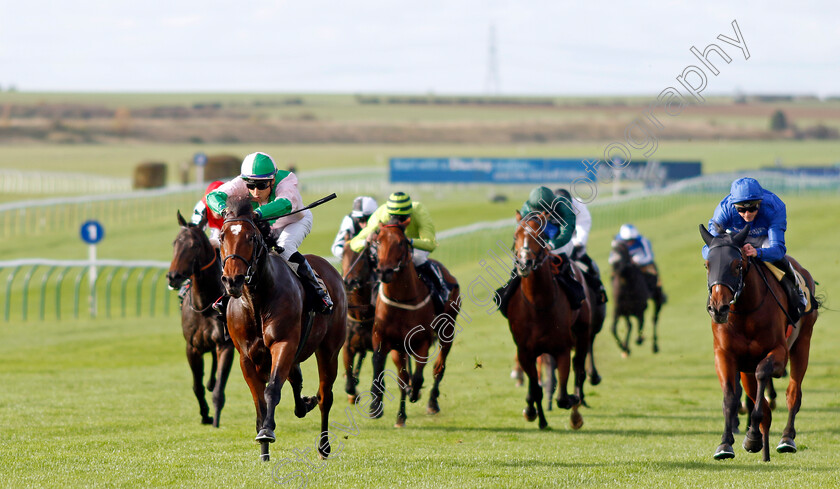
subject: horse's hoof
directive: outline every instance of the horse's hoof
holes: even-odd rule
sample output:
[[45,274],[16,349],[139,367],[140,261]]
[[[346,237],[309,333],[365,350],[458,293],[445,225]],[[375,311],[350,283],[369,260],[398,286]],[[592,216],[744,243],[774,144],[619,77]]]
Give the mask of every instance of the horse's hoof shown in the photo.
[[396,428],[404,428],[406,423],[406,417],[402,416],[398,416],[396,422],[394,426]]
[[379,404],[371,404],[370,409],[370,418],[373,419],[377,419],[382,417],[383,415],[383,407],[381,403],[377,403]]
[[751,453],[755,453],[760,452],[763,446],[761,436],[759,436],[756,438],[751,438],[749,431],[748,431],[744,439],[743,448],[747,451]]
[[621,352],[621,356],[623,359],[627,359],[629,356],[629,352],[623,351]]
[[271,461],[270,460],[270,453],[260,454],[260,461],[265,462]]
[[777,405],[775,399],[771,399],[767,402],[769,402],[769,406],[771,410],[776,410]]
[[654,344],[652,348],[653,353],[655,354],[659,352],[659,349],[657,344]]
[[636,339],[636,344],[638,345],[642,345],[644,341],[644,337],[641,336]]
[[712,457],[716,460],[722,460],[734,458],[735,454],[733,449],[731,445],[727,444],[720,444]]
[[602,377],[598,374],[597,373],[590,376],[590,384],[594,386],[600,384],[602,380]]
[[797,449],[794,440],[789,438],[784,437],[786,438],[782,438],[779,444],[775,450],[779,453],[796,453]]
[[429,415],[433,415],[437,414],[441,411],[437,402],[431,402],[431,400],[427,407],[427,414]]
[[269,429],[265,428],[260,430],[255,440],[255,441],[259,442],[263,442],[274,443],[276,439],[274,432]]
[[354,395],[348,395],[348,400],[349,404],[355,404],[356,400],[356,396]]
[[213,424],[213,418],[208,416],[202,416],[202,421],[200,422],[204,425],[208,425]]
[[532,422],[536,420],[537,416],[536,409],[532,407],[528,407],[523,410],[523,415],[528,422]]
[[582,427],[584,423],[582,415],[581,416],[576,407],[571,414],[570,419],[570,425],[573,430],[578,430]]
[[551,429],[548,424],[547,421],[543,420],[539,422],[539,429],[542,430],[549,430]]

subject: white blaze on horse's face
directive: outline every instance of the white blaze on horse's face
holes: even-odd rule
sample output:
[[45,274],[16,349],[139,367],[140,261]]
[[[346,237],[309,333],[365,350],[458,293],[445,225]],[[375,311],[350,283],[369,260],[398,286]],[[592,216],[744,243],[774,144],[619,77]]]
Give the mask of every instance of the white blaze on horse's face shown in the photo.
[[242,226],[241,224],[231,225],[230,230],[233,235],[237,235],[241,232],[242,228]]

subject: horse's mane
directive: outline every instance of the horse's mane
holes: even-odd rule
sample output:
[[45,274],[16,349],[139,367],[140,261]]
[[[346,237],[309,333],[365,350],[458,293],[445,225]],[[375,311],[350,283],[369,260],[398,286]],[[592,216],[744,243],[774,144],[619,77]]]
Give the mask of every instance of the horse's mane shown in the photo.
[[245,217],[250,218],[252,214],[253,210],[250,196],[234,196],[229,198],[228,203],[228,217]]

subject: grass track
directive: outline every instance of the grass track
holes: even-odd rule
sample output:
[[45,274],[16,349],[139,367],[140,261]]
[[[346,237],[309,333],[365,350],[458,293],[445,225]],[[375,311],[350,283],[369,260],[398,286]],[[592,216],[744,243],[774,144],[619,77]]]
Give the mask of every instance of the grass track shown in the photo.
[[[736,437],[736,459],[717,463],[710,457],[722,433],[721,394],[714,371],[708,316],[704,313],[705,284],[696,225],[706,221],[715,202],[698,202],[657,217],[634,221],[652,239],[670,301],[663,311],[660,327],[660,354],[653,356],[648,342],[623,361],[612,339],[603,332],[595,346],[604,383],[585,387],[591,408],[583,411],[586,425],[578,433],[568,430],[568,413],[555,410],[547,415],[552,431],[542,432],[521,417],[525,392],[508,380],[514,349],[506,323],[499,314],[487,315],[468,302],[464,309],[471,318],[456,340],[442,387],[441,413],[435,417],[424,416],[424,405],[408,405],[408,426],[402,430],[392,428],[397,405],[386,400],[383,420],[358,419],[358,434],[345,439],[342,453],[313,472],[318,463],[313,455],[284,469],[308,474],[308,487],[694,487],[732,486],[763,487],[837,487],[840,483],[836,462],[840,439],[837,421],[840,410],[840,368],[834,360],[839,346],[836,312],[824,311],[816,326],[802,409],[797,421],[799,454],[781,456],[772,452],[769,465],[740,449],[741,436]],[[220,430],[199,425],[177,318],[148,319],[12,323],[0,326],[0,440],[0,485],[8,487],[154,487],[161,486],[272,487],[272,470],[282,459],[312,448],[317,429],[317,413],[299,421],[292,416],[288,387],[278,410],[278,442],[272,446],[273,463],[257,462],[252,401],[236,364],[233,368]],[[814,273],[831,308],[840,278],[836,247],[840,216],[813,210],[837,205],[836,199],[798,198],[788,200],[790,252]],[[593,232],[590,246],[593,256],[604,265],[612,229]],[[484,272],[476,263],[448,264],[463,285]],[[338,384],[332,421],[347,424],[344,396]],[[775,413],[770,442],[777,443],[787,413],[783,406]],[[305,391],[311,392],[316,382],[314,362],[304,364]],[[147,258],[168,259],[170,237]],[[370,363],[363,370],[362,390],[370,388]],[[49,242],[57,253],[77,244]],[[439,206],[435,220],[452,222]]]

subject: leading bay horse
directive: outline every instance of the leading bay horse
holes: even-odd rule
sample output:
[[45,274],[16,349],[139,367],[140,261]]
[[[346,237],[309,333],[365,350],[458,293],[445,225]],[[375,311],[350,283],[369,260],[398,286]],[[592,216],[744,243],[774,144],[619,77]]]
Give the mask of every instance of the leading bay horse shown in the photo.
[[[631,353],[629,347],[632,328],[631,317],[636,319],[638,326],[636,345],[642,345],[645,316],[649,299],[654,299],[654,306],[652,318],[652,353],[658,353],[658,320],[662,304],[661,299],[655,299],[647,284],[643,273],[639,267],[633,263],[628,247],[623,241],[613,240],[609,260],[612,267],[613,313],[612,333],[625,358]],[[625,320],[627,328],[623,341],[617,330],[619,320],[622,316]]]
[[772,416],[764,392],[772,377],[781,378],[790,359],[790,379],[786,394],[789,415],[788,421],[776,450],[781,453],[796,451],[794,422],[801,405],[801,384],[807,368],[813,327],[818,315],[819,302],[814,297],[815,283],[810,273],[789,256],[788,259],[804,278],[812,300],[812,307],[791,329],[786,315],[787,297],[782,287],[762,261],[748,258],[742,249],[749,232],[749,225],[735,235],[725,234],[721,228],[719,236],[714,236],[701,224],[700,234],[709,248],[706,263],[709,293],[707,308],[712,320],[716,369],[724,396],[723,407],[725,426],[721,442],[714,454],[714,458],[720,460],[734,457],[732,432],[737,423],[737,414],[740,403],[736,391],[739,371],[741,382],[754,407],[750,415],[750,424],[742,446],[749,452],[762,451],[763,461],[769,461],[769,432]]
[[[528,378],[527,406],[523,413],[528,422],[539,418],[539,428],[545,430],[548,426],[542,407],[543,392],[540,388],[536,363],[538,357],[546,353],[554,357],[559,376],[557,406],[562,409],[572,409],[570,420],[572,428],[579,429],[584,423],[578,409],[584,398],[583,385],[586,378],[585,363],[589,348],[593,314],[591,305],[593,301],[588,287],[584,287],[586,299],[580,309],[573,310],[566,294],[557,283],[552,269],[555,260],[541,236],[548,218],[547,214],[530,214],[524,218],[518,210],[516,214],[517,226],[514,236],[515,269],[522,281],[511,297],[507,311],[508,321],[513,339],[517,347],[517,358]],[[572,362],[575,376],[574,383],[574,394],[568,394],[567,385]],[[582,273],[571,263],[578,281],[584,283]],[[575,352],[573,361],[570,354],[573,348]]]
[[[224,292],[221,282],[221,267],[216,251],[200,225],[187,223],[178,211],[177,218],[181,228],[173,244],[173,257],[167,276],[170,287],[177,290],[186,280],[190,279],[189,291],[181,306],[182,329],[186,344],[186,353],[193,377],[193,390],[198,402],[202,424],[210,424],[218,428],[222,409],[225,403],[224,391],[234,357],[234,348],[230,339],[225,339],[224,325],[215,310],[211,308],[212,304],[222,296]],[[212,364],[206,388],[212,392],[212,400],[215,408],[214,416],[210,417],[203,383],[204,353],[212,352]]]
[[365,247],[361,252],[354,252],[348,243],[352,237],[348,231],[345,237],[342,258],[342,271],[345,290],[347,298],[347,313],[348,329],[347,338],[343,351],[343,356],[346,379],[345,389],[350,403],[354,403],[358,394],[357,389],[359,373],[367,351],[372,351],[372,328],[374,320],[375,306],[375,299],[373,295],[376,280],[373,274],[373,260],[369,247]]
[[[440,265],[444,278],[452,287],[442,313],[436,316],[430,290],[419,276],[413,264],[413,249],[404,232],[411,219],[401,222],[394,220],[380,226],[373,243],[376,249],[380,284],[373,328],[373,378],[370,409],[371,417],[378,418],[383,414],[382,398],[385,391],[385,361],[389,352],[394,352],[392,357],[398,369],[398,380],[401,396],[395,427],[403,427],[406,421],[405,402],[407,395],[412,403],[419,400],[424,379],[423,370],[426,364],[436,357],[433,372],[434,383],[429,395],[427,414],[439,413],[439,387],[444,375],[446,360],[456,334],[456,317],[460,310],[461,299],[457,282],[447,269]],[[414,373],[409,376],[411,357],[415,360]],[[438,344],[436,351],[430,352],[436,339]]]
[[[223,283],[231,299],[227,307],[227,323],[233,343],[240,354],[240,367],[252,394],[256,410],[256,441],[260,442],[262,460],[269,460],[268,444],[275,441],[275,408],[280,400],[282,386],[288,378],[291,385],[295,403],[295,416],[302,418],[318,404],[321,411],[321,427],[317,451],[320,458],[329,457],[328,421],[333,399],[332,389],[337,374],[338,356],[345,339],[346,317],[346,300],[340,276],[333,266],[321,257],[307,254],[308,261],[324,282],[334,303],[334,310],[327,316],[306,311],[304,287],[286,261],[269,250],[253,219],[250,201],[246,199],[231,199],[229,212],[225,217],[220,237],[223,260]],[[313,397],[301,397],[302,376],[299,364],[314,354],[317,359],[319,375],[318,394]]]

